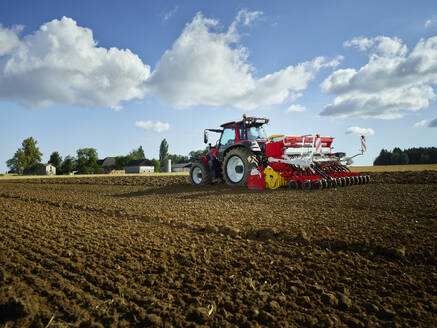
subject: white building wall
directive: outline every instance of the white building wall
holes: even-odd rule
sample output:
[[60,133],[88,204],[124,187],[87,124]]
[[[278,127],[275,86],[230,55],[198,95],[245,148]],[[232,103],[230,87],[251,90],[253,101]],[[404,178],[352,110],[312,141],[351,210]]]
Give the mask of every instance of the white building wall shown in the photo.
[[141,166],[140,168],[139,166],[139,170],[140,172],[138,173],[153,173],[154,171],[154,166]]
[[132,166],[128,167],[125,167],[125,173],[128,174],[148,173],[153,173],[154,171],[154,166]]

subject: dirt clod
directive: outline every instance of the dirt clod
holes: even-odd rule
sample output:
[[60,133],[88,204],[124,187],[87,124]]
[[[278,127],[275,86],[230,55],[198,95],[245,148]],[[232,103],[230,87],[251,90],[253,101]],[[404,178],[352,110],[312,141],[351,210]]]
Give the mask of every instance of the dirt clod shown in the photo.
[[145,323],[145,324],[149,325],[153,327],[158,327],[162,326],[162,321],[161,317],[160,317],[155,314],[147,314],[144,321]]
[[209,318],[209,312],[207,308],[202,307],[198,307],[193,309],[189,313],[187,317],[188,320],[193,321],[200,324],[203,324],[207,322]]
[[326,305],[335,306],[338,304],[338,300],[335,296],[334,294],[330,293],[323,293],[321,297],[322,302],[326,304]]
[[341,307],[345,309],[349,309],[352,305],[352,302],[349,297],[344,294],[340,293],[336,296],[338,296],[340,308]]

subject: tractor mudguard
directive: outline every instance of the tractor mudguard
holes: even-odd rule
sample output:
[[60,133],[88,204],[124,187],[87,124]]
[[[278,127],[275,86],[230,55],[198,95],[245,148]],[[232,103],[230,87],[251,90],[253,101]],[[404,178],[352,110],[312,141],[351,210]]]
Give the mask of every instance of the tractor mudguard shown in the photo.
[[200,159],[206,166],[207,167],[208,167],[209,159],[205,156],[201,156]]

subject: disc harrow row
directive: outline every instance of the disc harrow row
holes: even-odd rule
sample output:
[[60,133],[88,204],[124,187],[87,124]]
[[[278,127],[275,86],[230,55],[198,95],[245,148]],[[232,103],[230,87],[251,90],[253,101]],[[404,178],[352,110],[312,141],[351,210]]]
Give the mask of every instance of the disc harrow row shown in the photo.
[[290,189],[298,189],[305,190],[316,189],[314,190],[330,188],[343,187],[354,185],[366,184],[370,182],[370,176],[356,175],[336,177],[331,177],[330,175],[327,179],[316,175],[314,176],[304,176],[299,179],[294,179],[290,180],[288,185]]
[[270,166],[286,180],[290,189],[300,189],[304,190],[315,189],[323,189],[333,187],[343,187],[347,186],[365,184],[370,182],[370,176],[364,176],[359,173],[353,173],[345,166],[336,162],[326,162],[324,165],[314,164],[307,168],[299,168],[294,166],[281,163],[270,163]]

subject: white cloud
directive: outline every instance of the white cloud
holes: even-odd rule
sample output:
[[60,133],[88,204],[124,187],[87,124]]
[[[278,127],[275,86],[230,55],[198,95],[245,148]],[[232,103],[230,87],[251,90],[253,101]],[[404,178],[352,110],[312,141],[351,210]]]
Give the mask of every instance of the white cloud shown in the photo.
[[357,47],[359,50],[364,51],[370,48],[373,44],[374,43],[373,40],[367,38],[361,37],[358,38],[353,38],[355,39],[351,40],[346,41],[342,44],[346,47]]
[[262,11],[258,11],[250,12],[246,9],[243,9],[238,12],[236,20],[238,22],[240,22],[245,25],[249,25],[256,19],[262,15],[263,15],[263,12]]
[[184,108],[194,106],[214,106],[227,107],[247,110],[290,102],[293,94],[306,89],[308,84],[316,75],[319,70],[325,67],[335,67],[341,61],[341,56],[331,61],[323,57],[318,57],[313,60],[286,67],[279,71],[257,78],[255,69],[248,61],[248,50],[239,43],[240,37],[237,28],[239,23],[249,23],[260,14],[240,13],[227,31],[221,32],[218,27],[220,23],[214,19],[205,18],[199,12],[185,28],[170,50],[166,51],[160,60],[151,76],[145,83],[146,93],[156,96],[160,99],[178,108]]
[[143,64],[139,57],[128,50],[122,50],[115,48],[106,49],[98,46],[90,29],[77,26],[76,22],[70,18],[64,17],[60,20],[53,20],[42,25],[38,31],[18,38],[19,29],[8,29],[0,27],[0,84],[0,99],[18,102],[27,107],[42,107],[54,104],[97,107],[109,107],[119,110],[121,101],[143,97],[142,83],[150,76],[150,67]]
[[433,127],[437,127],[437,119],[432,120],[429,124],[428,127],[435,128]]
[[147,130],[152,130],[159,133],[160,132],[166,131],[169,130],[170,126],[169,123],[158,122],[146,121],[137,121],[136,123],[135,121],[135,126]]
[[162,20],[163,18],[163,22],[165,22],[172,18],[177,12],[179,8],[178,6],[175,6],[173,9],[163,15]]
[[[240,42],[239,27],[251,24],[263,14],[259,11],[251,12],[242,9],[227,29],[220,28],[219,20],[206,18],[199,13],[186,26],[171,48],[164,53],[152,73],[149,66],[144,64],[139,57],[128,49],[98,47],[90,29],[78,26],[74,20],[66,17],[46,23],[33,33],[20,37],[20,27],[9,29],[0,27],[0,100],[13,101],[32,108],[56,105],[121,108],[121,102],[142,99],[145,95],[154,96],[177,108],[196,106],[215,106],[249,110],[283,104],[290,105],[300,96],[321,69],[336,67],[343,58],[328,59],[321,57],[285,67],[278,71],[258,77],[255,69],[248,60],[249,52]],[[164,17],[168,19],[177,11],[176,7]]]
[[371,128],[363,128],[356,126],[352,126],[354,127],[350,127],[346,130],[346,134],[350,134],[365,135],[374,135],[375,133],[373,129]]
[[334,101],[323,110],[321,115],[343,117],[373,117],[385,119],[390,119],[402,117],[409,111],[417,111],[428,107],[430,102],[436,98],[433,87],[437,80],[437,36],[426,39],[421,39],[409,54],[407,48],[400,39],[380,36],[372,39],[357,38],[345,43],[346,46],[355,46],[362,50],[368,50],[370,54],[368,63],[357,70],[350,68],[337,70],[322,82],[321,87],[324,92],[336,95]]
[[429,27],[436,24],[437,22],[437,17],[435,16],[427,20],[426,21],[424,27],[426,28],[430,28]]
[[5,55],[9,53],[13,50],[19,46],[20,42],[18,36],[18,35],[22,30],[23,28],[24,27],[20,25],[15,27],[11,29],[3,28],[1,24],[0,25],[0,56]]
[[299,104],[291,104],[286,111],[287,112],[302,112],[306,110],[306,107]]
[[372,39],[365,38],[363,37],[355,38],[352,40],[344,42],[344,46],[349,47],[357,47],[360,51],[365,51],[373,48],[373,53],[382,56],[395,56],[399,55],[404,56],[407,52],[407,47],[402,44],[402,40],[396,37],[392,38],[387,37],[383,36],[379,36]]
[[422,120],[418,122],[416,122],[413,126],[414,128],[423,127],[426,125],[427,121],[426,120]]

